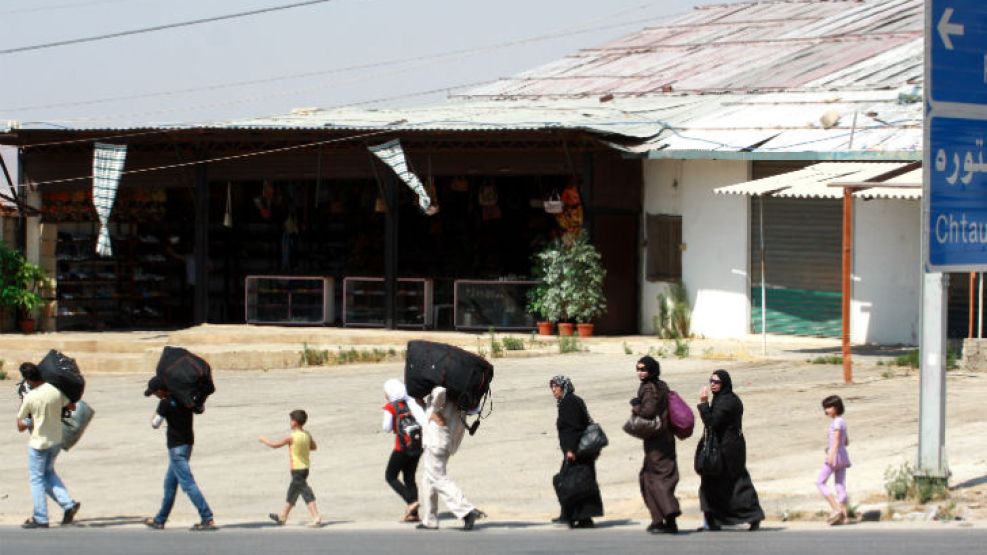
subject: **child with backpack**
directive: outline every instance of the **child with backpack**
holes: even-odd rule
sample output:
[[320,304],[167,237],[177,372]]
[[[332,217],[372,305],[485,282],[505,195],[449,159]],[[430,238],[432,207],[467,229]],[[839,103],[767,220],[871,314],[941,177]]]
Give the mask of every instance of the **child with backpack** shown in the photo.
[[[382,429],[385,433],[394,432],[395,442],[385,472],[385,480],[406,503],[406,511],[400,522],[416,522],[420,520],[418,512],[419,507],[418,492],[415,477],[419,460],[422,454],[422,425],[426,420],[424,411],[416,400],[408,396],[404,383],[396,379],[391,379],[384,383],[384,391],[387,402],[383,407]],[[403,475],[403,481],[398,479],[398,475]]]
[[312,519],[310,527],[321,527],[321,518],[316,505],[315,496],[312,489],[307,483],[310,465],[310,451],[317,449],[317,445],[309,433],[303,428],[307,420],[307,412],[299,409],[289,413],[291,434],[277,441],[272,441],[263,436],[259,436],[259,441],[272,448],[278,448],[288,445],[289,449],[291,474],[291,481],[287,493],[286,502],[279,513],[270,513],[269,517],[279,525],[284,525],[289,513],[296,503],[300,495],[307,506]]

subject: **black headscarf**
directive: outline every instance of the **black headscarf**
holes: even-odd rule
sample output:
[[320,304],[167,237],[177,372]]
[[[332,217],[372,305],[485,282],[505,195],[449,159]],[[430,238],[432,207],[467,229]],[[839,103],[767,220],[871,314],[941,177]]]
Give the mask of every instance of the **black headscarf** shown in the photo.
[[726,370],[718,369],[713,372],[713,374],[720,378],[722,383],[720,393],[728,393],[732,392],[732,380],[729,374]]
[[660,375],[660,365],[657,360],[650,356],[644,356],[637,361],[636,369],[638,364],[644,367],[642,368],[647,371],[648,375],[645,381],[657,381]]

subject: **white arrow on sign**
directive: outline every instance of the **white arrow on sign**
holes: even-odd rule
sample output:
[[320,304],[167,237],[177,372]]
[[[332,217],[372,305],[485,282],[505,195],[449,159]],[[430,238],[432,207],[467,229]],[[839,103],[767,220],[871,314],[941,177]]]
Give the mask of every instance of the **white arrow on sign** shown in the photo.
[[946,8],[937,26],[937,31],[947,50],[954,50],[951,35],[959,36],[963,36],[965,31],[964,25],[950,22],[951,17],[954,12],[954,8]]

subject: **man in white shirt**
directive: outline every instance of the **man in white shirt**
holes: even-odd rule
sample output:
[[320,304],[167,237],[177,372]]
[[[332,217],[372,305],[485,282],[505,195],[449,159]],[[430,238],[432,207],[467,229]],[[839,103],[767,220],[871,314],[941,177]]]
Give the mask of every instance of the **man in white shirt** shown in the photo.
[[423,501],[424,514],[419,529],[438,529],[438,501],[439,495],[453,514],[464,521],[463,530],[472,530],[476,520],[486,515],[467,500],[462,491],[447,475],[447,465],[449,458],[457,452],[465,432],[462,411],[453,403],[447,401],[447,393],[445,388],[436,386],[429,397],[426,412],[427,423],[423,435],[424,456]]
[[82,503],[73,500],[54,469],[54,463],[61,449],[63,428],[62,417],[63,407],[74,411],[74,406],[64,394],[53,386],[44,382],[37,366],[30,363],[24,363],[20,370],[31,391],[25,395],[17,417],[17,428],[19,432],[30,430],[29,451],[29,471],[34,508],[32,517],[26,520],[22,527],[28,529],[49,528],[46,494],[51,496],[64,510],[62,525],[71,524]]

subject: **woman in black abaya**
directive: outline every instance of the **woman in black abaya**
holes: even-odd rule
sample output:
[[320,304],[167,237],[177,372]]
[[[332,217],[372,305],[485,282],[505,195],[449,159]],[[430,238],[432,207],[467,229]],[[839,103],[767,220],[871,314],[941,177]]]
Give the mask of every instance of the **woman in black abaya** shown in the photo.
[[567,469],[575,465],[587,465],[590,470],[589,474],[593,483],[589,485],[592,493],[580,500],[564,504],[560,501],[561,515],[552,522],[568,524],[570,528],[590,528],[595,525],[591,517],[603,516],[603,507],[595,472],[595,459],[584,460],[577,458],[576,453],[582,433],[591,422],[585,403],[582,399],[574,394],[574,388],[571,381],[568,377],[560,375],[552,378],[549,384],[558,407],[557,427],[560,447],[564,456],[561,473],[565,473]]
[[[708,434],[712,435],[718,443],[722,462],[722,469],[716,476],[702,475],[699,493],[701,507],[705,516],[705,524],[700,530],[719,530],[721,526],[749,523],[751,532],[757,530],[765,516],[759,504],[758,497],[746,467],[746,445],[742,430],[743,404],[737,395],[733,393],[730,375],[724,370],[715,370],[711,376],[709,387],[703,387],[700,393],[699,413]],[[703,448],[704,439],[698,446],[698,451]]]

